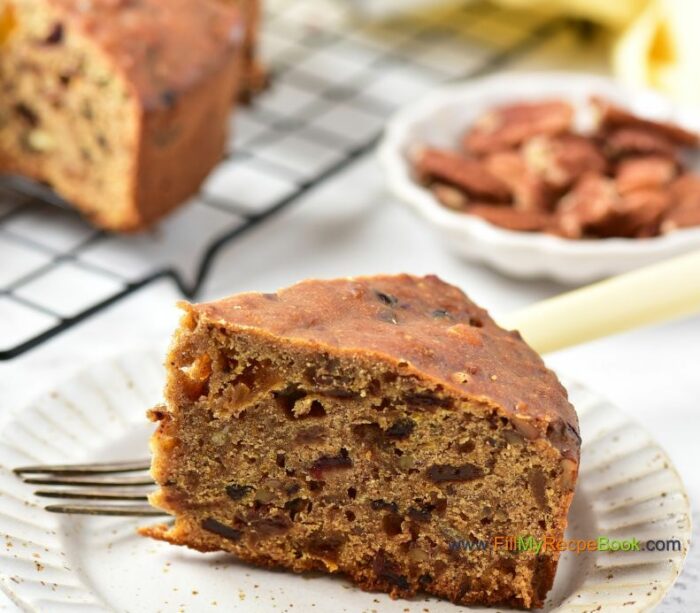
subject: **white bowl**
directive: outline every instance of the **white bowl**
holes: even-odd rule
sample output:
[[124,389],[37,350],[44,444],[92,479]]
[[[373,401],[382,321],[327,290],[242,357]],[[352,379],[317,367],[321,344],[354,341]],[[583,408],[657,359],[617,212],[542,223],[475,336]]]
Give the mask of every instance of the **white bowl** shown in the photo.
[[582,283],[623,272],[700,247],[700,228],[682,229],[663,236],[644,239],[611,238],[607,239],[570,240],[546,234],[509,231],[493,225],[475,216],[451,211],[439,203],[430,192],[413,179],[407,153],[416,144],[456,148],[465,129],[483,112],[495,106],[518,101],[558,98],[570,101],[576,107],[577,128],[585,128],[593,120],[586,101],[593,94],[600,95],[648,118],[674,121],[691,130],[700,131],[700,114],[682,109],[657,93],[644,90],[630,90],[607,78],[584,74],[548,72],[534,73],[501,74],[443,88],[398,112],[390,121],[379,149],[379,156],[391,191],[436,230],[449,248],[465,258],[483,262],[502,272],[519,277],[547,277],[567,283]]

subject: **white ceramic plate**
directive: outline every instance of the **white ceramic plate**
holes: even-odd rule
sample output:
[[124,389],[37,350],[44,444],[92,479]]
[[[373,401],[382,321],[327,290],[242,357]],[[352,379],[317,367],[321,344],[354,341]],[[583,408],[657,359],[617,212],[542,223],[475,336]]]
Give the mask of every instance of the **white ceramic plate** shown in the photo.
[[[0,533],[5,535],[0,544],[0,586],[16,604],[29,611],[257,611],[415,611],[447,612],[457,610],[453,604],[433,599],[391,601],[386,595],[361,592],[342,578],[317,575],[302,576],[253,568],[221,554],[202,554],[141,538],[134,533],[141,520],[55,516],[41,509],[42,501],[32,496],[32,487],[19,482],[10,469],[30,463],[56,463],[144,457],[152,425],[145,421],[144,410],[159,400],[163,374],[160,356],[153,351],[124,356],[92,367],[14,415],[0,435]],[[603,535],[619,539],[679,539],[683,544],[682,551],[661,553],[645,552],[564,554],[546,610],[559,612],[614,611],[629,613],[648,610],[661,599],[680,572],[690,537],[689,505],[683,485],[665,453],[643,429],[614,407],[574,382],[565,381],[580,415],[583,444],[581,478],[571,512],[568,537],[588,539]]]
[[566,283],[581,283],[623,272],[700,247],[700,228],[684,229],[659,237],[640,239],[569,240],[550,235],[509,231],[495,226],[477,217],[454,212],[441,205],[429,191],[414,181],[406,154],[412,146],[427,144],[458,149],[460,135],[484,111],[499,105],[520,101],[559,98],[568,100],[576,107],[581,129],[592,122],[586,101],[593,94],[601,95],[645,117],[674,121],[692,130],[700,131],[700,113],[682,110],[655,92],[626,89],[608,78],[583,74],[547,72],[533,73],[501,74],[443,88],[400,111],[388,124],[378,155],[392,193],[429,223],[444,243],[454,252],[468,259],[484,262],[505,273],[519,277],[549,277]]

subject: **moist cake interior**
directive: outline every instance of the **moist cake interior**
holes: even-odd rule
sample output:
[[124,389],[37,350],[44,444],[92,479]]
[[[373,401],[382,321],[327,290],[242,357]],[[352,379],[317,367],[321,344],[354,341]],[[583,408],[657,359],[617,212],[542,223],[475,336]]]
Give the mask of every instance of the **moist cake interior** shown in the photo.
[[161,424],[154,443],[154,475],[162,487],[151,502],[177,515],[175,527],[157,526],[144,530],[144,534],[204,551],[224,549],[258,565],[345,572],[365,589],[380,589],[404,597],[424,589],[463,604],[508,602],[527,607],[541,605],[555,575],[556,553],[466,551],[463,541],[491,541],[499,535],[561,536],[577,464],[565,458],[527,422],[511,419],[487,403],[462,397],[381,358],[340,351],[325,353],[290,345],[258,330],[230,332],[189,312],[176,338],[166,396],[170,410],[156,407],[150,416]]

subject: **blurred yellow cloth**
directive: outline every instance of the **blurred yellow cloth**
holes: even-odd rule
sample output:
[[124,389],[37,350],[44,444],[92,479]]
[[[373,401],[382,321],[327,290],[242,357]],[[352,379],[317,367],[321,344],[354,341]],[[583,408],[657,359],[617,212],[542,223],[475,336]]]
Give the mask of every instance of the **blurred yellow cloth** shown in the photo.
[[700,7],[700,0],[493,0],[502,6],[525,9],[532,8],[587,18],[611,29],[615,36],[612,58],[613,69],[620,80],[630,85],[657,88],[684,103],[700,105]]

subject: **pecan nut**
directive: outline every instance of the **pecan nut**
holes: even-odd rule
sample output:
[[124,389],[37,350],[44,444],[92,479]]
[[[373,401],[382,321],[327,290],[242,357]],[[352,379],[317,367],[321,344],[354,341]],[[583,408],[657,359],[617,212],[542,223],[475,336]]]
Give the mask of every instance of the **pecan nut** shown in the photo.
[[543,211],[550,210],[556,201],[556,194],[537,172],[533,171],[528,165],[522,154],[516,151],[501,151],[488,155],[484,160],[487,169],[496,177],[506,184],[513,194],[513,204],[514,208],[525,211]]
[[678,167],[675,161],[666,157],[658,156],[645,156],[647,157],[630,158],[622,161],[619,165],[616,172],[615,181],[618,192],[622,195],[642,189],[658,189],[669,185],[676,175]]
[[700,135],[671,122],[657,121],[640,117],[629,111],[618,106],[611,102],[600,97],[593,96],[590,101],[598,116],[599,128],[605,132],[622,127],[632,127],[664,137],[674,145],[689,147],[696,147],[700,145]]
[[504,183],[492,175],[480,161],[466,157],[456,152],[426,147],[414,152],[414,161],[416,173],[423,182],[428,184],[434,181],[442,182],[462,190],[471,198],[487,201],[507,203],[510,199],[510,192]]
[[597,174],[585,174],[574,187],[559,203],[557,214],[559,225],[563,235],[570,238],[580,238],[590,230],[605,224],[613,215],[619,201],[619,197],[613,179]]
[[571,105],[558,99],[533,103],[529,102],[503,106],[489,111],[480,116],[463,138],[464,149],[473,154],[485,154],[516,147],[534,136],[544,134],[551,135],[569,131],[573,122],[574,112]]
[[547,184],[559,189],[564,189],[569,187],[586,172],[603,174],[607,171],[608,162],[593,140],[577,134],[562,134],[557,136],[538,136],[525,143],[523,150],[525,158],[529,167],[537,171]]

